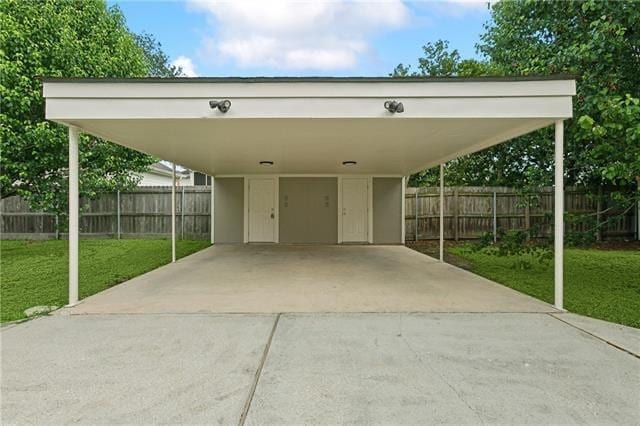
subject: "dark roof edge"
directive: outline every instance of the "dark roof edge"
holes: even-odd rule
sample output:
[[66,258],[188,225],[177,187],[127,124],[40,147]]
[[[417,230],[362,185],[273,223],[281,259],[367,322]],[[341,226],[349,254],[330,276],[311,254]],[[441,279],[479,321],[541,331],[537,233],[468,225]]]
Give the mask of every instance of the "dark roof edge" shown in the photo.
[[575,80],[578,76],[566,74],[556,74],[558,75],[524,76],[509,76],[499,77],[495,76],[475,77],[403,77],[399,78],[389,77],[169,77],[165,78],[153,77],[113,78],[51,77],[42,76],[37,78],[43,82],[97,83],[284,83],[289,82],[293,83],[312,82],[352,82],[356,83],[399,82],[450,82],[525,81],[568,80]]

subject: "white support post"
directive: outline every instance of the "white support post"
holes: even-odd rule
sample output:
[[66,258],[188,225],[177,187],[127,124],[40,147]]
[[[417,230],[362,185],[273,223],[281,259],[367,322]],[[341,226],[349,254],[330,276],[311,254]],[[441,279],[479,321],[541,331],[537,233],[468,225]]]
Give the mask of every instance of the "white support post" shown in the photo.
[[172,243],[172,262],[176,262],[176,214],[175,216],[176,208],[176,193],[175,189],[176,183],[176,167],[175,163],[172,163],[172,181],[171,204],[171,221]]
[[212,175],[211,178],[211,244],[213,244],[215,235],[216,224],[215,219],[215,199],[216,201],[214,188],[215,186],[215,179]]
[[68,236],[69,242],[69,297],[68,306],[73,306],[78,303],[79,237],[79,129],[70,125],[69,130],[69,201],[68,205],[69,211],[68,217],[69,221],[69,232]]
[[441,262],[444,262],[444,164],[440,164],[440,210],[439,233],[440,242],[439,253],[439,258]]
[[554,196],[555,200],[554,207],[554,294],[554,304],[557,309],[563,310],[563,245],[564,223],[563,219],[564,207],[564,192],[563,169],[563,120],[556,120],[555,125],[555,171]]

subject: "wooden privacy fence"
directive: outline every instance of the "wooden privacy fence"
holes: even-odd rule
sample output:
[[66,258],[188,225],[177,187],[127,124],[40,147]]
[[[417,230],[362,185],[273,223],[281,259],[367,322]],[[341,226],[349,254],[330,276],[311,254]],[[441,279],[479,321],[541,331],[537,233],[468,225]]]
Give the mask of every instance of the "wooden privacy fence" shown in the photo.
[[[458,240],[478,238],[484,233],[496,230],[529,229],[538,224],[543,235],[550,235],[553,231],[553,193],[551,188],[547,188],[534,196],[530,196],[531,202],[527,203],[514,189],[502,187],[445,187],[444,221],[446,238]],[[92,200],[81,199],[80,230],[84,237],[107,237],[122,238],[169,236],[171,232],[171,187],[141,187],[127,192],[104,194]],[[37,239],[58,237],[56,223],[65,221],[54,214],[29,210],[27,203],[19,197],[10,197],[0,203],[1,220],[0,227],[3,238],[16,238]],[[210,186],[191,186],[176,188],[176,231],[179,238],[208,239],[210,235]],[[405,204],[406,241],[434,239],[439,238],[439,189],[432,187],[407,188]],[[565,210],[572,213],[600,214],[601,221],[618,212],[607,210],[606,205],[600,205],[583,192],[569,189],[565,192]],[[638,209],[630,209],[622,219],[604,227],[601,234],[603,239],[632,238],[636,235]],[[579,225],[567,222],[567,230],[582,230]]]
[[[171,232],[171,187],[140,187],[130,191],[104,194],[92,200],[81,199],[80,226],[81,235],[91,237],[107,237],[122,238],[169,236]],[[58,236],[56,223],[63,220],[50,213],[31,211],[26,202],[19,197],[11,197],[1,201],[0,210],[2,212],[1,227],[3,238],[18,238],[37,239],[54,238]],[[188,186],[176,188],[176,231],[178,238],[205,239],[210,238],[210,186]]]
[[[489,231],[495,235],[495,231],[538,228],[540,236],[551,236],[553,232],[553,212],[554,196],[552,188],[543,188],[539,193],[523,196],[514,189],[506,187],[446,187],[444,201],[444,238],[457,240],[478,238]],[[420,188],[407,188],[405,198],[405,233],[406,241],[413,241],[439,239],[440,196],[438,187],[422,187]],[[565,192],[565,212],[572,214],[589,214],[603,222],[613,215],[619,215],[620,211],[608,210],[606,206],[579,190],[568,188]],[[600,238],[605,239],[633,238],[637,235],[638,217],[638,208],[632,208],[622,218],[600,228]],[[586,231],[589,225],[565,220],[565,232]]]

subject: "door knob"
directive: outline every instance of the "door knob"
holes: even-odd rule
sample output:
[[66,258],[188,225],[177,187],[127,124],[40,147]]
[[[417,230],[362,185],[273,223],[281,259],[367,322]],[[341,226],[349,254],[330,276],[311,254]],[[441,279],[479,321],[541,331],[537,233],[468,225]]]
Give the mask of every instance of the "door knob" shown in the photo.
[[274,213],[271,213],[270,216],[273,220],[275,216],[274,217]]

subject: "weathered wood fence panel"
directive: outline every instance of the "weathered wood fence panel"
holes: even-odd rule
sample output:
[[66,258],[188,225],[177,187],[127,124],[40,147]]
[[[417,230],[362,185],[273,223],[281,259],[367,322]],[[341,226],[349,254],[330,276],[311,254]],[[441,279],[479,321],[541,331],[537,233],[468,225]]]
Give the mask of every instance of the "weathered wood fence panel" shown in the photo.
[[[553,188],[546,188],[526,200],[514,188],[498,187],[445,187],[444,214],[445,238],[461,240],[477,238],[494,229],[502,230],[539,228],[540,235],[551,235],[553,231]],[[83,236],[123,238],[169,236],[171,231],[171,187],[142,187],[126,192],[104,194],[92,200],[81,200],[80,230]],[[0,202],[0,230],[3,238],[25,238],[32,239],[57,237],[57,222],[64,223],[67,218],[57,218],[54,214],[30,210],[27,203],[19,197],[11,197]],[[405,204],[406,241],[412,241],[419,240],[437,239],[439,235],[439,187],[424,187],[419,189],[407,187]],[[206,186],[176,188],[176,230],[179,238],[197,238],[208,239],[210,234],[210,187]],[[602,221],[620,212],[608,210],[606,203],[600,203],[583,192],[569,188],[565,193],[565,207],[567,212],[597,215],[599,207]],[[629,210],[621,219],[602,228],[601,239],[632,238],[637,235],[638,219],[638,208]],[[567,222],[567,231],[585,231],[587,226]]]
[[[446,187],[444,193],[444,238],[457,240],[478,238],[485,233],[497,230],[538,229],[538,236],[550,236],[553,232],[553,204],[554,196],[552,188],[543,188],[539,193],[526,196],[519,193],[513,188],[503,187]],[[407,188],[405,198],[405,235],[407,241],[439,239],[439,214],[440,196],[438,187],[423,187],[421,188]],[[587,195],[584,191],[568,188],[565,192],[565,211],[574,214],[586,214],[596,216],[600,212],[601,222],[621,212],[607,209],[606,203],[599,206],[594,198]],[[602,239],[633,238],[637,235],[638,209],[631,209],[618,220],[603,226],[600,233]],[[566,221],[566,231],[585,231],[589,226],[584,223],[575,223]]]
[[[142,187],[125,192],[104,194],[94,199],[81,199],[80,228],[81,235],[88,237],[118,237],[119,234],[122,238],[168,236],[171,232],[171,187]],[[0,227],[3,238],[24,238],[35,239],[56,237],[56,220],[64,223],[65,218],[56,218],[54,214],[29,210],[27,203],[19,197],[9,197],[0,203],[1,218]],[[176,230],[179,238],[209,239],[210,234],[210,187],[206,186],[176,187]],[[118,197],[121,205],[118,210]]]

